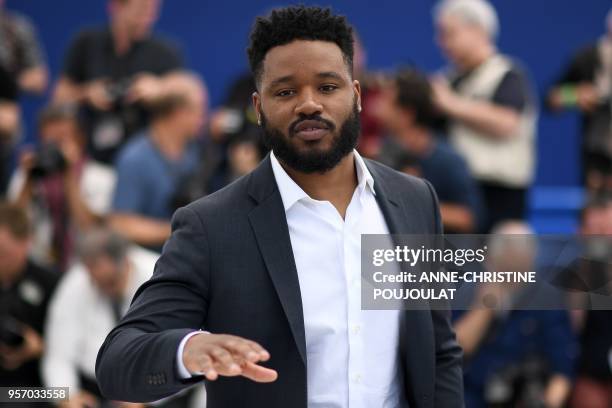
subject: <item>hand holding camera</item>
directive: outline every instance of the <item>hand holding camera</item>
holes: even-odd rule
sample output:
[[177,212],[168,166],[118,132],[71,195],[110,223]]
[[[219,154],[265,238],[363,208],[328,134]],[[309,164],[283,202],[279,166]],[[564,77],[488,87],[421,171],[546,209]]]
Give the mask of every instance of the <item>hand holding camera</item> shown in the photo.
[[146,103],[160,97],[164,91],[163,82],[161,79],[151,74],[143,73],[136,76],[132,82],[130,83],[125,96],[127,102],[131,103],[142,102]]
[[0,328],[0,366],[7,370],[16,370],[25,363],[40,356],[44,348],[42,338],[35,330],[28,326],[13,319],[8,318],[3,320],[2,326]]
[[109,85],[107,80],[103,79],[99,79],[90,82],[85,86],[84,91],[83,99],[90,105],[95,109],[104,111],[108,110],[112,107],[113,101],[111,93],[108,91]]
[[23,171],[33,180],[40,180],[52,175],[64,172],[68,166],[68,162],[60,148],[60,147],[54,144],[44,144],[33,151],[24,151],[20,160],[20,164]]

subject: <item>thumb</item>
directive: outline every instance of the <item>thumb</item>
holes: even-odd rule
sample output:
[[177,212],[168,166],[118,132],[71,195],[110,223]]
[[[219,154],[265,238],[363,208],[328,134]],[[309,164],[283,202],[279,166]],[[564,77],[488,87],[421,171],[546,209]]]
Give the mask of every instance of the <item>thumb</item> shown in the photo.
[[241,375],[254,381],[259,382],[266,383],[275,381],[278,377],[278,373],[274,370],[255,364],[251,362],[247,362],[241,367],[242,371]]

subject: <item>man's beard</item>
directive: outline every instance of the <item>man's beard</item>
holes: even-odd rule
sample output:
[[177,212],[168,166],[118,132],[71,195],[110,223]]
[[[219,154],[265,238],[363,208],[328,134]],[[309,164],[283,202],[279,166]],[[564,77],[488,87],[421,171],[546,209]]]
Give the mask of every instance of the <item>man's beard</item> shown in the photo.
[[[291,125],[289,131],[289,139],[280,130],[268,127],[265,115],[261,114],[263,141],[267,148],[273,150],[276,157],[285,164],[295,170],[304,173],[325,173],[333,168],[356,147],[361,128],[359,111],[356,104],[354,104],[353,111],[341,126],[339,134],[333,135],[335,128],[334,124],[317,115],[303,116]],[[291,143],[291,139],[296,138],[294,130],[296,125],[303,120],[314,120],[324,123],[333,138],[330,148],[323,150],[315,147],[309,151],[301,152]]]

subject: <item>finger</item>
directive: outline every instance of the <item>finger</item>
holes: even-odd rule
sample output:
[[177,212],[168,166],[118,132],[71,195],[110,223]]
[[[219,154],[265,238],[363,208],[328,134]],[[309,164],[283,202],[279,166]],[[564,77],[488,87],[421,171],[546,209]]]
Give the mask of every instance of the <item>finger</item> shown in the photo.
[[110,102],[105,100],[97,99],[92,101],[92,105],[97,109],[102,110],[108,110],[110,107]]
[[239,364],[246,361],[255,362],[259,361],[261,357],[259,352],[251,346],[250,342],[240,338],[232,336],[223,342],[224,347],[235,355],[235,357],[239,357]]
[[235,362],[233,357],[228,351],[223,348],[219,347],[215,347],[210,353],[212,357],[215,364],[215,368],[219,373],[223,375],[232,376],[239,375],[241,371],[240,366]]
[[210,381],[214,381],[217,379],[219,375],[217,371],[213,368],[211,368],[211,369],[205,372],[204,374],[206,378]]
[[202,355],[198,361],[196,366],[200,367],[195,371],[201,372],[205,375],[207,379],[211,380],[215,380],[218,376],[218,374],[214,367],[214,363],[212,359],[207,355]]
[[125,98],[127,102],[134,102],[141,98],[142,96],[141,92],[137,87],[133,86],[128,91]]
[[83,393],[81,397],[82,397],[82,403],[89,407],[93,407],[97,406],[97,402],[98,402],[96,397],[88,393]]
[[278,373],[276,371],[253,363],[247,362],[242,368],[242,373],[241,375],[252,380],[256,382],[267,383],[275,381],[278,377]]
[[112,103],[111,99],[105,96],[103,96],[97,101],[100,108],[104,109],[105,110],[110,109],[111,105],[112,107]]
[[260,360],[262,361],[266,361],[270,359],[270,353],[266,350],[260,345],[254,341],[246,340],[246,341],[252,349],[260,355]]

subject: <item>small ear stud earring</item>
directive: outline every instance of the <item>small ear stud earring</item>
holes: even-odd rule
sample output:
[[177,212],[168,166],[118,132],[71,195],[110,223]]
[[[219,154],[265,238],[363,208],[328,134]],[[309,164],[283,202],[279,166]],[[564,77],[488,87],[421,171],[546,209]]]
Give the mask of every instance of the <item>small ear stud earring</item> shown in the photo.
[[258,117],[257,122],[260,127],[261,125],[261,119],[262,118]]

